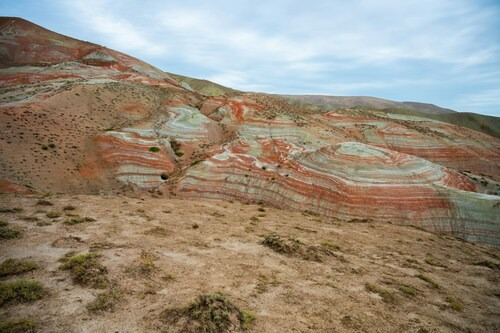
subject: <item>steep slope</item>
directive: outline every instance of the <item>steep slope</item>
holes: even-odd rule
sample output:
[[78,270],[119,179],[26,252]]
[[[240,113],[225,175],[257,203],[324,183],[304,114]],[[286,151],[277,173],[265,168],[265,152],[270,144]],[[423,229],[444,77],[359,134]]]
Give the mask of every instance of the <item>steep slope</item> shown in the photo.
[[215,86],[201,93],[203,86],[179,76],[172,76],[138,60],[115,51],[54,33],[21,19],[4,17],[0,22],[1,55],[4,68],[0,69],[0,185],[4,191],[42,192],[88,193],[148,190],[167,197],[173,197],[261,202],[271,206],[348,219],[371,219],[417,225],[430,230],[450,233],[468,240],[499,245],[500,139],[432,119],[367,109],[345,109],[327,112],[318,112],[269,95],[234,91]]

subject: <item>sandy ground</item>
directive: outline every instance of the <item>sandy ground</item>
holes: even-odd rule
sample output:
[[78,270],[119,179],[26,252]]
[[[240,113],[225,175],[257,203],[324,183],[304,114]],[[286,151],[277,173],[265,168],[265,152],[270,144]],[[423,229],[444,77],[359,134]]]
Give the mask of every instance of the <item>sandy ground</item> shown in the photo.
[[[38,332],[155,332],[169,329],[159,320],[159,314],[165,309],[185,306],[198,296],[208,292],[220,291],[238,307],[257,315],[248,332],[500,332],[500,289],[499,250],[467,243],[448,237],[385,222],[351,222],[239,203],[191,201],[153,198],[148,195],[134,197],[118,196],[61,196],[44,198],[54,204],[50,207],[37,205],[38,197],[0,196],[0,208],[23,207],[23,212],[0,213],[0,219],[9,222],[9,227],[24,229],[23,237],[16,239],[0,239],[0,260],[30,258],[39,264],[39,269],[6,279],[37,279],[44,284],[48,292],[43,299],[30,303],[10,303],[0,307],[0,317],[30,316],[38,321]],[[103,291],[74,284],[68,271],[61,270],[59,259],[72,250],[81,253],[92,251],[101,255],[101,260],[108,270],[108,276],[121,295],[114,312],[92,313],[85,306]],[[315,261],[298,256],[279,254],[261,244],[262,238],[272,232],[300,240],[304,246],[318,248],[327,241],[334,250],[328,255],[321,254]],[[87,222],[72,226],[64,224],[65,214],[54,220],[46,217],[45,212],[51,210],[63,212],[63,207],[70,204],[77,208],[69,213],[96,218],[96,222]],[[149,257],[155,267],[150,274],[139,274],[142,258]],[[366,287],[367,283],[387,291],[390,296],[387,300]],[[448,301],[451,297],[464,306],[462,311],[453,309]],[[400,291],[401,286],[412,287],[417,295],[412,296]],[[429,277],[438,284],[438,288],[419,278],[419,274]],[[497,268],[486,267],[479,262],[495,263]],[[37,216],[39,221],[25,221],[26,216]]]

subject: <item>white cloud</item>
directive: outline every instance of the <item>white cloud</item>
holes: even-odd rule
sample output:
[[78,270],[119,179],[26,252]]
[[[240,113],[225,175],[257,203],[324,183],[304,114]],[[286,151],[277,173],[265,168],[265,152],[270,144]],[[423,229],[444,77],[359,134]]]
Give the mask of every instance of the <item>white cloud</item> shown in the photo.
[[65,2],[65,5],[70,6],[70,12],[74,14],[74,18],[85,24],[86,27],[94,31],[104,37],[109,47],[115,48],[121,51],[138,51],[142,54],[153,55],[165,55],[167,49],[162,44],[152,40],[149,38],[147,32],[142,31],[139,25],[134,25],[129,21],[124,18],[115,16],[110,8],[112,4],[108,1],[88,0],[74,0],[70,2]]
[[441,104],[441,100],[435,90],[453,86],[456,91],[447,90],[448,105],[459,99],[460,93],[468,89],[477,92],[479,84],[500,85],[500,78],[488,74],[499,71],[500,37],[498,33],[500,6],[484,1],[462,0],[358,0],[344,1],[322,0],[307,2],[300,0],[260,1],[241,1],[215,0],[208,2],[192,0],[111,2],[111,0],[65,1],[61,4],[83,29],[95,31],[97,41],[119,50],[131,53],[167,71],[207,78],[219,83],[240,89],[273,91],[316,92],[335,91],[339,94],[373,94],[385,91],[384,96],[398,96],[411,101],[412,96],[425,97],[425,93],[414,93],[427,89],[429,98],[422,101]]

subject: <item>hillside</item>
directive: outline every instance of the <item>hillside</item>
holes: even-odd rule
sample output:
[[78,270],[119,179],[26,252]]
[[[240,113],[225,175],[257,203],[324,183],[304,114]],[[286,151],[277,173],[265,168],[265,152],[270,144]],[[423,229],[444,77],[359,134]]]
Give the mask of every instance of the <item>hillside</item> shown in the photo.
[[369,218],[414,225],[430,230],[449,233],[470,241],[494,244],[500,243],[498,211],[500,187],[500,140],[474,131],[426,118],[367,109],[345,109],[319,113],[268,95],[235,91],[216,97],[200,94],[173,76],[129,56],[97,45],[72,39],[44,29],[22,19],[4,18],[1,22],[3,64],[1,85],[0,142],[0,184],[3,192],[92,194],[152,191],[166,198],[259,202],[278,208],[312,212],[326,216],[345,219]]
[[[52,32],[21,18],[0,18],[0,332],[452,332],[495,332],[499,330],[500,204],[500,142],[495,121],[468,114],[466,124],[462,114],[424,104],[405,102],[404,106],[380,99],[363,99],[369,104],[332,107],[328,96],[313,105],[263,93],[242,92],[207,81],[171,74],[120,52]],[[480,127],[481,132],[452,124]],[[342,103],[355,103],[356,98],[344,98]]]

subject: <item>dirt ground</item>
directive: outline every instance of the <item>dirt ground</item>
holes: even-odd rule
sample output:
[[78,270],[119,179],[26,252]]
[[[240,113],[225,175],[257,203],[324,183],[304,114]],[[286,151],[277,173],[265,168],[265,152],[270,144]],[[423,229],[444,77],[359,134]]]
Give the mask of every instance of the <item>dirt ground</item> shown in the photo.
[[[165,309],[183,307],[199,296],[211,292],[220,292],[239,308],[256,315],[247,332],[500,332],[500,253],[498,249],[473,244],[386,221],[341,221],[308,213],[290,212],[254,205],[224,202],[193,201],[155,198],[149,195],[135,196],[71,196],[55,195],[45,198],[52,206],[36,204],[42,197],[19,197],[11,195],[0,196],[0,220],[7,222],[9,228],[23,230],[22,237],[15,239],[0,239],[0,263],[9,258],[34,260],[40,267],[34,271],[7,277],[2,280],[35,279],[43,283],[47,292],[42,299],[30,303],[10,302],[0,307],[0,317],[31,317],[38,322],[37,332],[152,332],[173,330],[159,319]],[[76,253],[96,252],[107,270],[110,283],[120,296],[111,311],[90,312],[86,306],[105,290],[75,284],[67,270],[60,269],[60,259],[72,251]],[[272,232],[306,250],[298,252],[279,253],[261,243]],[[66,224],[67,214],[97,219],[73,225]],[[47,218],[49,210],[61,213],[59,218]],[[62,210],[67,205],[75,206],[75,210]],[[23,211],[8,211],[16,207]]]

